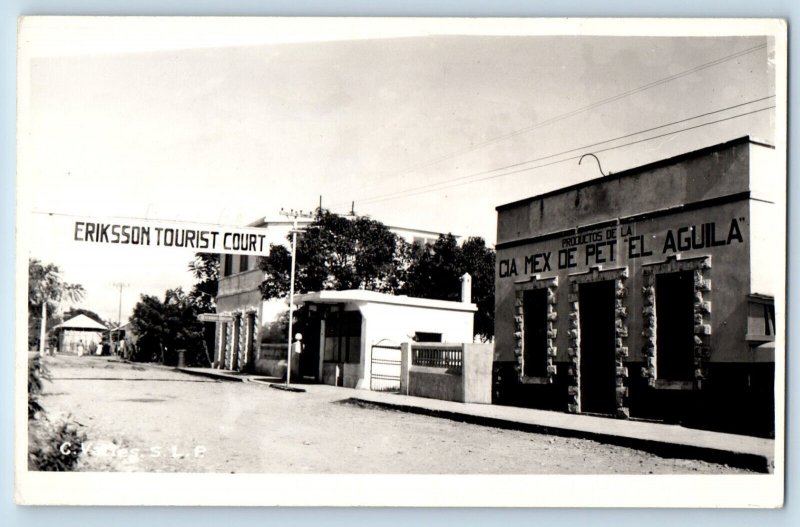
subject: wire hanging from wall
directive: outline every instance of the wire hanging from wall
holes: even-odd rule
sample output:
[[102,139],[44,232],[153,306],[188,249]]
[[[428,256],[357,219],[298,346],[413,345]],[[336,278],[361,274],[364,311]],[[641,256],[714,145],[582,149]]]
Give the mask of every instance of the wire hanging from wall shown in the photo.
[[599,159],[595,154],[591,153],[586,153],[588,154],[583,154],[580,158],[577,165],[581,165],[582,161],[585,157],[590,156],[594,158],[596,160],[601,176],[606,176],[612,174],[609,172],[608,174],[604,173]]

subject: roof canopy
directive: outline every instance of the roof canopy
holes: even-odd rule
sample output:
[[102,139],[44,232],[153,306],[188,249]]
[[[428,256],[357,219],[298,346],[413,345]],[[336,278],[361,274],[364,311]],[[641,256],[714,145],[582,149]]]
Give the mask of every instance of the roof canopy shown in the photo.
[[80,314],[56,326],[56,328],[69,329],[99,330],[103,330],[104,331],[108,329],[106,326],[98,322],[83,314]]
[[356,290],[324,291],[295,295],[294,302],[298,304],[306,302],[315,303],[379,303],[405,306],[458,311],[477,311],[477,306],[473,303],[439,300],[388,294],[374,291],[355,289]]

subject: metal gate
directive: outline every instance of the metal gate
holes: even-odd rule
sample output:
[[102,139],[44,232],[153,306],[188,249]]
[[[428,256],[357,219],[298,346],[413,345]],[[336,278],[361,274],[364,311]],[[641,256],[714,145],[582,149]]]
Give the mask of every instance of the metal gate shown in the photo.
[[374,391],[386,391],[388,392],[400,390],[401,367],[401,347],[388,345],[373,345],[371,352],[370,375],[370,389]]

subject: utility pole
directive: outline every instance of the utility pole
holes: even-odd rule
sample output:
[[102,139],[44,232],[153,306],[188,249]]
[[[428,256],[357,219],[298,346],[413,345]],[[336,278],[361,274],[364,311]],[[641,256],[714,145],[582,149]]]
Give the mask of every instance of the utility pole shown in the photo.
[[293,300],[294,294],[295,271],[297,236],[298,232],[297,221],[298,217],[310,218],[313,216],[309,213],[304,213],[300,211],[291,210],[287,211],[281,208],[280,214],[293,220],[291,256],[290,284],[289,301],[289,319],[287,351],[287,362],[286,385],[290,385],[291,374],[292,352],[293,328],[294,304]]
[[[117,337],[119,337],[119,329],[121,325],[121,307],[122,293],[122,289],[130,285],[127,283],[117,282],[112,284],[119,289],[119,305],[118,309],[117,332]],[[111,338],[109,344],[110,346],[113,342],[113,338]],[[113,337],[113,334],[110,336]]]

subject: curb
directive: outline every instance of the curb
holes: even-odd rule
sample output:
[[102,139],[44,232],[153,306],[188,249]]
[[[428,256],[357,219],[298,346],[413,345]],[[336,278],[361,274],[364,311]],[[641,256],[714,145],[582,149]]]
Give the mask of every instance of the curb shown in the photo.
[[280,390],[285,391],[300,393],[305,393],[306,391],[305,389],[293,386],[287,386],[286,384],[276,383],[270,383],[269,386],[271,388]]
[[446,410],[438,410],[424,407],[370,400],[365,398],[352,397],[341,401],[378,407],[479,425],[525,432],[573,438],[594,440],[603,443],[645,451],[661,457],[672,458],[692,459],[727,465],[733,467],[746,469],[761,473],[772,473],[772,463],[769,457],[759,454],[683,444],[648,439],[619,436],[612,434],[572,429],[532,423],[526,423],[500,418],[481,416]]
[[199,371],[183,368],[170,368],[174,371],[192,375],[206,377],[220,381],[239,382],[247,382],[247,377],[240,377],[222,373],[216,373],[203,371]]

